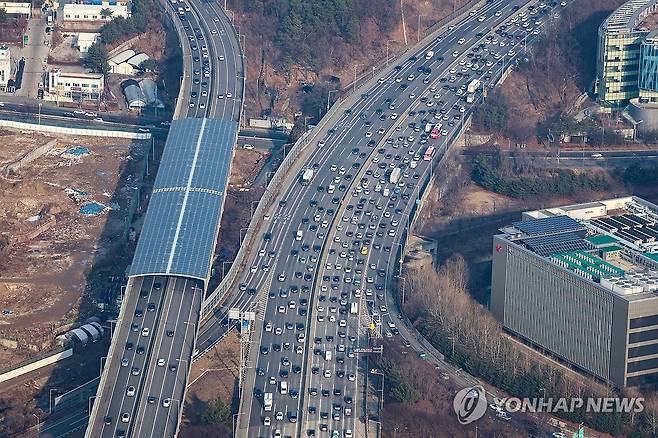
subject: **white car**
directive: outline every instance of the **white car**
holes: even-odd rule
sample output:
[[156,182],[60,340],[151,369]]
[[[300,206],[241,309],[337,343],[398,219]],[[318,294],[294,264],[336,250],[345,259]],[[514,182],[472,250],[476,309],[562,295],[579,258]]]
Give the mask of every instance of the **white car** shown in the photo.
[[126,391],[126,395],[130,397],[136,396],[135,395],[135,393],[136,391],[134,386],[128,386],[127,390]]
[[130,413],[126,412],[123,412],[121,416],[121,422],[126,423],[128,423],[130,420]]
[[233,97],[232,94],[233,93],[227,92],[226,95],[227,98],[231,98]]
[[466,42],[465,38],[461,38],[456,42],[461,45],[462,45]]

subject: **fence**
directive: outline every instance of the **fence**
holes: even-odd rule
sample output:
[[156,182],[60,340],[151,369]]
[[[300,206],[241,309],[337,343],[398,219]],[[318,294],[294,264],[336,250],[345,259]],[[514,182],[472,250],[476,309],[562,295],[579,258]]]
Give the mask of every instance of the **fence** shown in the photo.
[[50,408],[53,412],[59,410],[76,406],[84,402],[90,404],[90,397],[95,397],[100,379],[100,376],[99,376],[59,396],[55,397]]
[[71,128],[45,124],[39,124],[4,120],[0,119],[0,127],[32,132],[46,132],[74,136],[92,136],[97,137],[124,138],[142,140],[151,139],[151,133],[147,133],[126,131],[79,128]]

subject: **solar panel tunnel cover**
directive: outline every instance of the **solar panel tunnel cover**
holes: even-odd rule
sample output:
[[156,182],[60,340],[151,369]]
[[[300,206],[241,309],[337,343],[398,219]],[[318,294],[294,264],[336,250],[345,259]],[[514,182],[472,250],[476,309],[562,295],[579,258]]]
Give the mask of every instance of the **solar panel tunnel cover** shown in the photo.
[[544,218],[527,220],[515,222],[512,225],[522,232],[530,236],[535,236],[539,235],[584,230],[585,226],[581,224],[577,221],[565,215],[561,215],[559,216],[553,216]]
[[160,274],[177,275],[205,279],[208,274],[226,188],[239,124],[231,121],[214,119],[182,119],[172,122],[157,175],[130,272],[131,276]]

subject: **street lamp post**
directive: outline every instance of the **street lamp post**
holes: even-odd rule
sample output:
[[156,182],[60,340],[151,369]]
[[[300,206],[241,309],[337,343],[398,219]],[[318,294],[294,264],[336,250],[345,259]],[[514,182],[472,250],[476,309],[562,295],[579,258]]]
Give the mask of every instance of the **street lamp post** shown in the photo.
[[52,409],[53,405],[52,400],[52,392],[54,391],[58,391],[58,389],[56,388],[50,388],[49,391],[49,414],[52,414]]
[[260,202],[257,200],[253,201],[251,201],[250,206],[250,212],[251,212],[250,216],[252,217],[254,213],[254,204],[258,205],[257,204]]
[[417,35],[417,40],[419,43],[420,39],[420,33],[421,17],[425,17],[428,15],[426,14],[419,14],[418,17]]
[[226,277],[225,276],[225,264],[230,263],[228,264],[232,264],[234,262],[232,261],[223,261],[222,264],[222,278]]
[[331,93],[337,92],[339,90],[329,90],[328,92],[326,108],[326,113],[330,112],[329,111],[330,105],[330,99]]
[[449,336],[448,339],[451,340],[451,360],[454,356],[455,342],[455,337],[453,336]]
[[358,63],[353,66],[354,72],[353,88],[353,92],[356,92],[357,74],[357,67],[362,65]]
[[402,280],[402,294],[401,298],[402,304],[403,306],[405,303],[405,294],[406,278],[402,276],[398,275],[398,278]]
[[384,397],[384,374],[376,369],[372,369],[371,372],[372,373],[381,377],[381,389],[380,408],[380,412],[383,411]]
[[242,234],[243,230],[247,230],[250,228],[248,227],[244,227],[240,229],[240,238],[239,240],[241,246],[243,239],[243,238]]
[[92,395],[94,396],[90,396],[88,400],[88,412],[90,416],[92,412],[92,405],[93,407],[92,399],[93,401],[96,397],[96,395]]
[[41,424],[39,416],[35,413],[31,414],[37,419],[37,438],[41,437],[40,436],[40,424]]
[[391,42],[395,42],[395,40],[387,40],[386,43],[386,65],[388,68],[389,64],[389,43]]

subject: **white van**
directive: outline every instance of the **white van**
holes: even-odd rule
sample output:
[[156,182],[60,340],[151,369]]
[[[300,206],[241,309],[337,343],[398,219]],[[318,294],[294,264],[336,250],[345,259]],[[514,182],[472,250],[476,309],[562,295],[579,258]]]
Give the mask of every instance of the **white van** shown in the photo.
[[326,351],[325,352],[325,361],[331,361],[332,359],[332,351],[328,350]]
[[285,395],[287,394],[288,390],[287,382],[285,381],[280,381],[279,387],[280,393],[280,394]]

